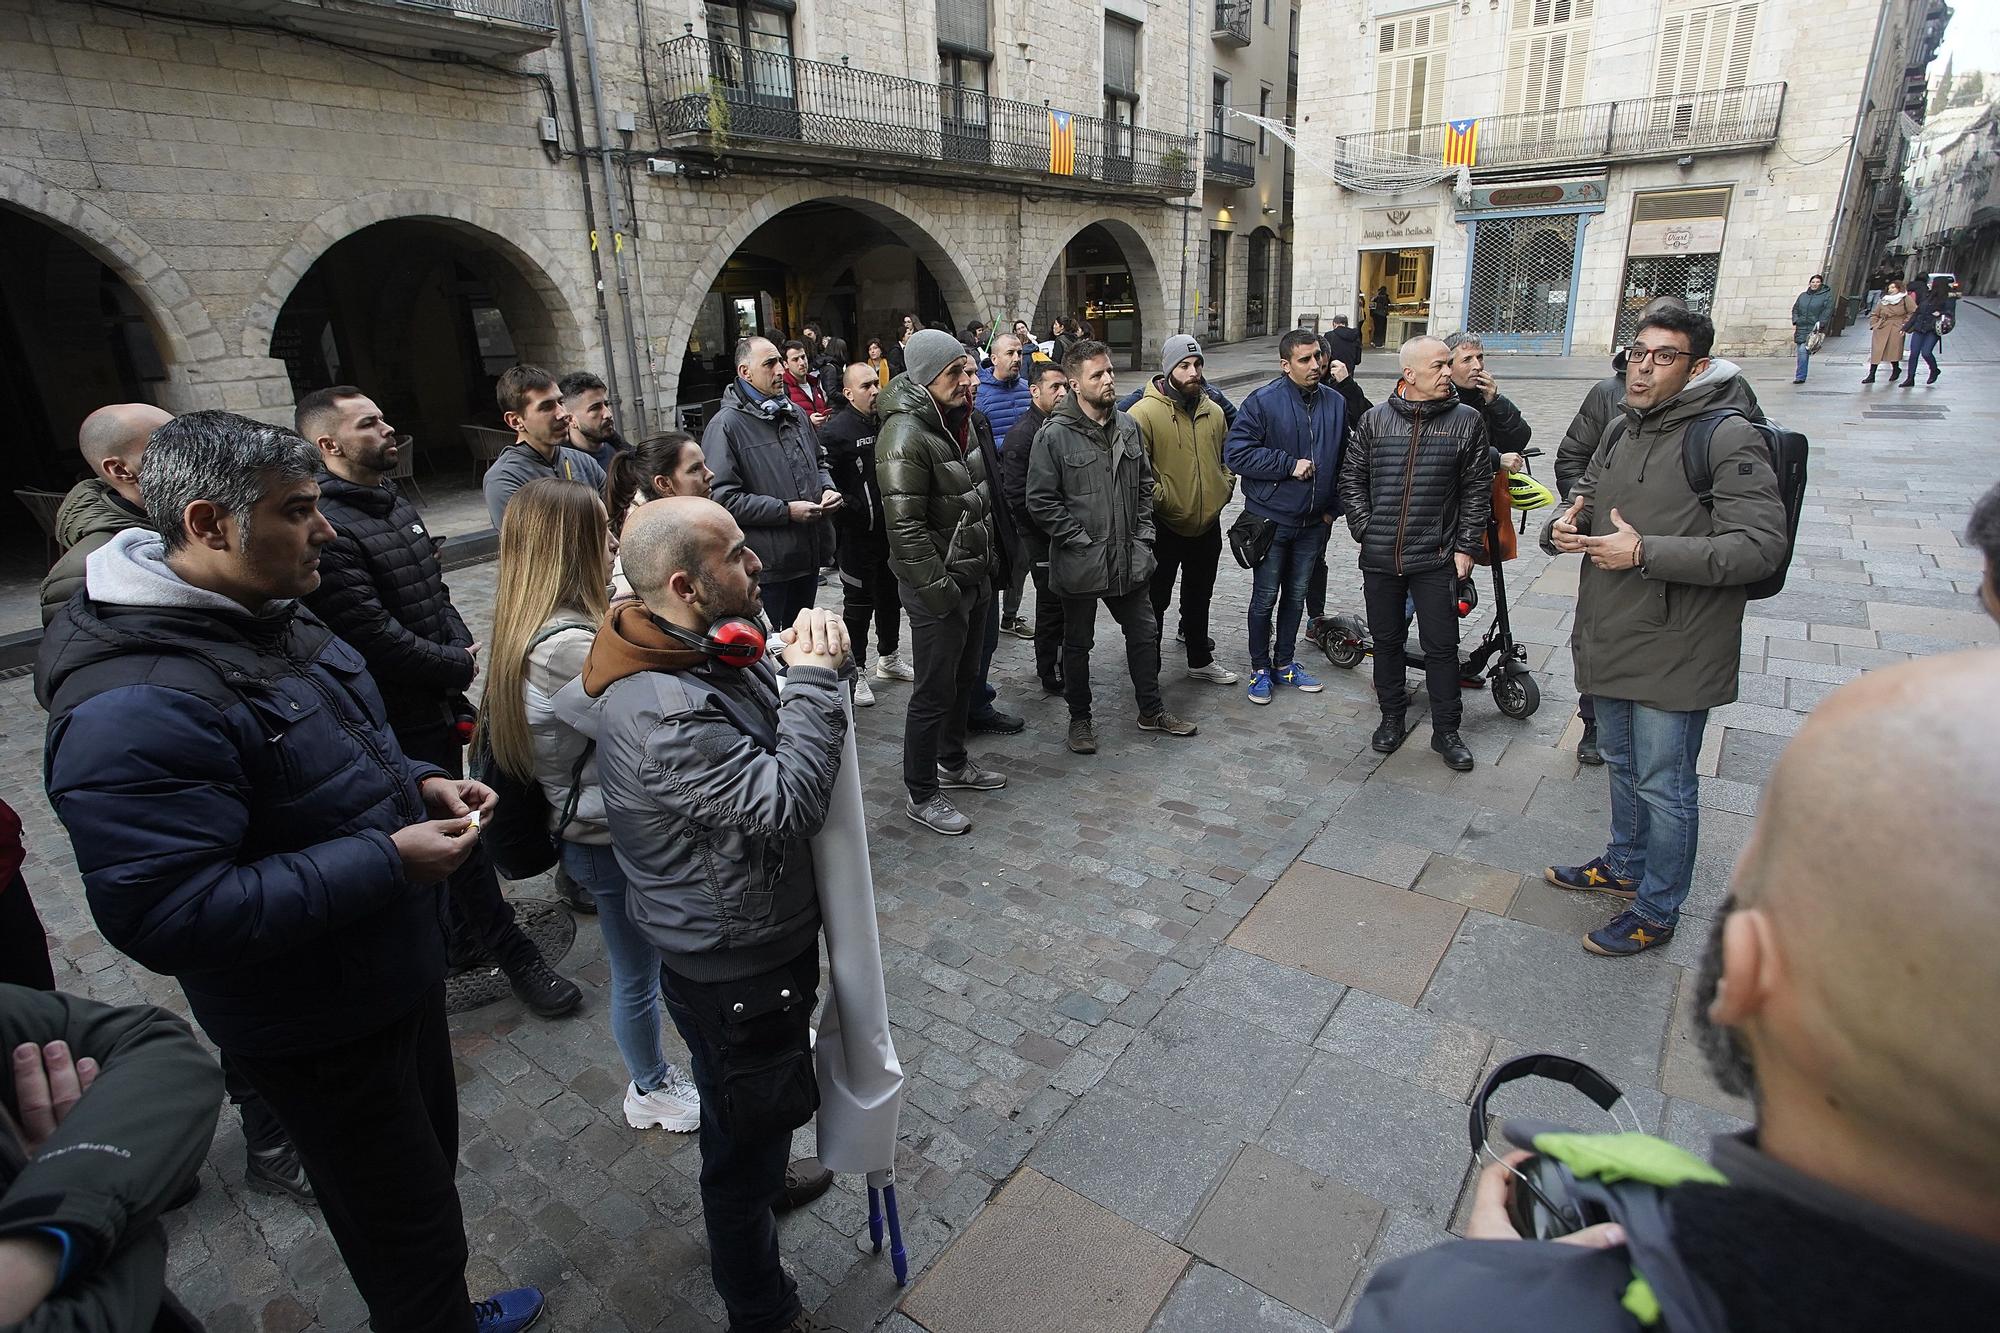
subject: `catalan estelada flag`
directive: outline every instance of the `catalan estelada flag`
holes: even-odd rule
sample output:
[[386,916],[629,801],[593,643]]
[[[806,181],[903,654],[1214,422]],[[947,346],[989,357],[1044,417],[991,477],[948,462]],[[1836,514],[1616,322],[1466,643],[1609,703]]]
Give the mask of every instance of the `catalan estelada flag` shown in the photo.
[[1050,150],[1048,170],[1052,174],[1074,175],[1075,170],[1075,131],[1071,113],[1064,111],[1049,110],[1048,115]]
[[1450,167],[1462,166],[1470,168],[1476,165],[1479,120],[1473,118],[1447,121],[1443,140],[1443,165]]

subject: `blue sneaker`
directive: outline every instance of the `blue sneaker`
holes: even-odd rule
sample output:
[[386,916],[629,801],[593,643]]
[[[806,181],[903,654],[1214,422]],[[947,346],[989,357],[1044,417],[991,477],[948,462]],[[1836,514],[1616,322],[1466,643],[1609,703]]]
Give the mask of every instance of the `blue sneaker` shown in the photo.
[[1629,956],[1663,945],[1673,938],[1674,928],[1657,925],[1629,909],[1621,912],[1604,926],[1587,934],[1582,943],[1588,951],[1602,956],[1615,957]]
[[1297,661],[1295,661],[1280,669],[1277,675],[1277,683],[1290,687],[1296,688],[1305,693],[1315,693],[1323,691],[1323,684],[1304,670]]
[[537,1288],[524,1287],[500,1292],[485,1300],[473,1303],[472,1310],[476,1333],[519,1333],[536,1323],[544,1307],[544,1297]]
[[1266,705],[1270,703],[1273,692],[1272,672],[1268,669],[1255,669],[1247,693],[1251,704]]

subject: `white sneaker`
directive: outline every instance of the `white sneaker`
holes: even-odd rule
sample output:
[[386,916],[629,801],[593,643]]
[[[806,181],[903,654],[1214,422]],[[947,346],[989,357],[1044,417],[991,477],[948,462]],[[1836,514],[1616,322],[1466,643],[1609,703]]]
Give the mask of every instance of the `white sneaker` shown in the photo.
[[914,682],[916,672],[897,654],[879,654],[874,673],[878,680],[896,682]]
[[629,1083],[624,1098],[623,1109],[628,1125],[636,1129],[661,1128],[680,1134],[697,1130],[700,1123],[700,1104],[698,1090],[678,1068],[670,1068],[668,1081],[650,1093],[640,1095],[634,1083]]
[[853,703],[856,708],[863,708],[875,706],[876,701],[873,691],[867,680],[862,677],[857,677],[854,682],[853,691]]
[[1238,674],[1221,666],[1218,662],[1212,662],[1200,668],[1189,667],[1186,675],[1191,679],[1199,680],[1221,685],[1231,685],[1237,683],[1239,679]]

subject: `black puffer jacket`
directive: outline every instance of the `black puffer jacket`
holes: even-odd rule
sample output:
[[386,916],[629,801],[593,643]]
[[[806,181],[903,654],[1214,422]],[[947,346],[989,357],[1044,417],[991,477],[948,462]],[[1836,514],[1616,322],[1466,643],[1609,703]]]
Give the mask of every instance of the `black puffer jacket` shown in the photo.
[[1448,564],[1454,552],[1480,555],[1491,507],[1492,462],[1486,429],[1481,414],[1450,393],[1435,401],[1413,402],[1396,393],[1366,414],[1344,453],[1339,484],[1340,501],[1360,550],[1361,570],[1400,574],[1421,573]]
[[1462,396],[1461,401],[1475,408],[1480,414],[1486,426],[1490,446],[1501,453],[1520,452],[1528,446],[1532,438],[1532,429],[1515,405],[1502,394],[1496,392],[1489,401],[1475,393]]
[[475,677],[475,661],[469,650],[473,638],[451,601],[429,532],[418,512],[389,479],[368,488],[330,474],[321,476],[320,508],[339,535],[320,551],[321,584],[305,599],[308,606],[363,656],[384,698],[392,728],[401,731],[450,722],[452,706]]

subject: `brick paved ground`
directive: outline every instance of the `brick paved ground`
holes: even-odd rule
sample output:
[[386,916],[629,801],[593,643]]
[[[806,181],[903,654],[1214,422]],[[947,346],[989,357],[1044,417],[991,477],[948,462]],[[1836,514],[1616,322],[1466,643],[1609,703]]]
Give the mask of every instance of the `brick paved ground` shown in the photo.
[[[782,1225],[782,1246],[809,1303],[839,1327],[910,1330],[1315,1328],[1336,1322],[1372,1265],[1443,1236],[1463,1210],[1465,1098],[1483,1069],[1515,1050],[1549,1047],[1585,1056],[1623,1082],[1644,1125],[1691,1145],[1746,1110],[1712,1088],[1687,1040],[1689,975],[1776,751],[1819,697],[1862,670],[1996,636],[1974,601],[1977,560],[1956,541],[1970,500],[2000,472],[1989,365],[2000,360],[2000,321],[1968,307],[1936,389],[1861,391],[1858,353],[1835,341],[1802,390],[1776,362],[1753,367],[1770,411],[1814,437],[1815,486],[1790,587],[1746,622],[1742,701],[1715,714],[1705,755],[1703,852],[1682,934],[1662,953],[1620,963],[1587,956],[1575,938],[1612,909],[1542,888],[1540,865],[1592,855],[1604,836],[1605,778],[1574,763],[1567,639],[1576,568],[1529,551],[1508,570],[1517,626],[1542,674],[1543,710],[1520,723],[1469,697],[1464,732],[1481,764],[1464,776],[1443,770],[1417,736],[1387,763],[1366,749],[1374,711],[1365,676],[1324,668],[1328,690],[1254,710],[1240,693],[1166,675],[1169,703],[1203,728],[1187,742],[1137,732],[1107,619],[1097,667],[1101,753],[1078,759],[1062,748],[1063,706],[1034,689],[1028,644],[1004,639],[996,670],[1005,705],[1031,717],[1028,733],[977,747],[1012,779],[1004,793],[967,795],[973,835],[940,840],[902,818],[897,760],[905,686],[886,686],[860,726],[893,1019],[910,1084],[899,1173],[916,1287],[902,1313],[884,1261],[868,1256],[857,1180]],[[564,966],[589,992],[582,1017],[543,1024],[508,1000],[454,1020],[463,1140],[461,1179],[476,1288],[535,1281],[551,1291],[554,1329],[706,1329],[721,1323],[706,1273],[692,1139],[624,1127],[599,938],[586,921]],[[172,1222],[174,1285],[215,1330],[356,1328],[362,1309],[315,1214],[243,1190],[241,1132],[225,1112],[198,1199]],[[53,937],[63,986],[109,1000],[178,1004],[176,988],[104,947],[83,909],[69,852],[39,790],[40,719],[26,679],[0,680],[0,791],[28,822],[28,876]],[[1597,364],[1502,359],[1495,370],[1551,448]],[[1224,662],[1239,668],[1248,577],[1226,562],[1216,607]],[[453,588],[475,628],[490,623],[491,566],[459,572]],[[1227,383],[1271,363],[1269,344],[1219,351],[1211,374]],[[1359,607],[1351,545],[1333,543],[1335,608]],[[1547,1099],[1544,1112],[1590,1123],[1588,1108]],[[1384,393],[1388,358],[1369,359],[1363,380]]]

